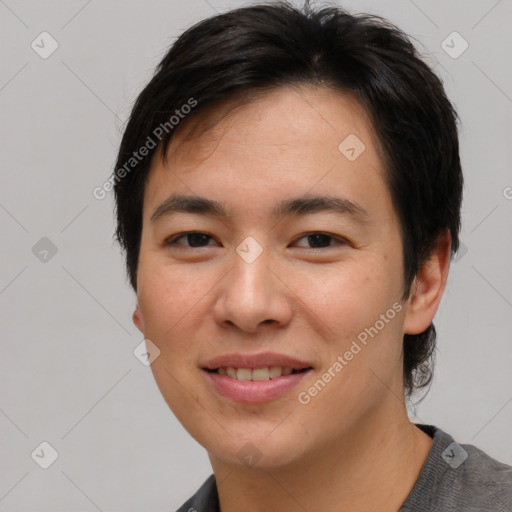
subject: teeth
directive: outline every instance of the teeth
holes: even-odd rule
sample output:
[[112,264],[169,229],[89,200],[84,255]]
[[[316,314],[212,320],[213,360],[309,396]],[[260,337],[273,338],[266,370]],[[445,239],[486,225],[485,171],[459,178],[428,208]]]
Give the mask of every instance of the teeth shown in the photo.
[[269,375],[270,379],[274,378],[279,377],[282,375],[282,368],[280,367],[274,366],[269,368]]
[[239,380],[251,380],[252,373],[252,369],[239,368],[236,373],[236,379]]
[[263,381],[289,375],[293,372],[292,367],[283,367],[273,366],[271,367],[266,367],[254,369],[244,368],[237,368],[229,367],[225,368],[221,367],[216,370],[219,375],[226,375],[233,379],[244,381]]
[[260,369],[254,369],[252,372],[252,380],[256,381],[260,381],[269,380],[269,369],[267,368],[262,368]]

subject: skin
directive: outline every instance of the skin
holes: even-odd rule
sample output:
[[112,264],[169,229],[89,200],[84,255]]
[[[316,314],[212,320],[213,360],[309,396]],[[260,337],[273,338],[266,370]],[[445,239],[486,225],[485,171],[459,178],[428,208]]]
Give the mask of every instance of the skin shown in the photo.
[[[401,350],[403,335],[424,332],[435,315],[448,275],[450,240],[446,232],[426,264],[419,272],[408,300],[403,301],[403,258],[399,222],[387,188],[377,139],[366,111],[353,97],[322,87],[287,85],[233,109],[228,101],[202,114],[198,121],[184,120],[172,140],[166,164],[157,153],[153,161],[144,196],[143,225],[137,284],[138,305],[133,317],[136,326],[162,351],[151,367],[162,395],[183,426],[207,450],[217,480],[221,511],[334,510],[368,511],[378,504],[381,511],[397,511],[415,484],[432,440],[409,421],[403,399]],[[238,404],[217,394],[200,368],[211,357],[234,352],[253,354],[268,351],[287,354],[309,362],[313,368],[293,391],[264,404]],[[338,196],[358,203],[368,214],[364,225],[345,214],[321,212],[275,218],[271,209],[283,199],[305,196]],[[378,320],[395,303],[403,307],[306,406],[296,396],[314,384],[352,344],[359,334]],[[172,194],[204,196],[224,204],[228,217],[181,212],[151,220],[154,210]],[[355,134],[367,147],[355,161],[349,161],[337,148],[348,134]],[[249,265],[234,249],[249,235],[264,249],[260,256]],[[250,467],[237,454],[248,442],[255,446],[260,460]],[[174,236],[187,231],[206,233],[202,247],[190,247],[190,238]],[[325,247],[313,248],[307,235],[313,232],[329,233]]]

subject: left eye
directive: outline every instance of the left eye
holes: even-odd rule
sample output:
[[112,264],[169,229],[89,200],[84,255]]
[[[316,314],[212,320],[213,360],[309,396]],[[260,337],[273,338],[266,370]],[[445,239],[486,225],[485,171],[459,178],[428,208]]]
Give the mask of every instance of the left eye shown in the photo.
[[311,233],[300,238],[296,244],[301,247],[306,247],[308,246],[299,243],[300,240],[306,240],[306,243],[310,245],[311,248],[325,248],[334,244],[330,242],[334,242],[343,243],[343,240],[328,234],[324,233]]
[[[339,244],[345,243],[344,240],[325,233],[311,233],[300,237],[294,245],[300,247],[307,247],[317,249],[326,248],[333,245],[337,242]],[[211,236],[205,233],[197,232],[190,232],[188,233],[184,233],[173,238],[168,241],[167,245],[175,244],[187,247],[196,248],[205,247],[212,244],[209,243],[214,240]],[[179,243],[180,239],[185,239],[187,243]]]

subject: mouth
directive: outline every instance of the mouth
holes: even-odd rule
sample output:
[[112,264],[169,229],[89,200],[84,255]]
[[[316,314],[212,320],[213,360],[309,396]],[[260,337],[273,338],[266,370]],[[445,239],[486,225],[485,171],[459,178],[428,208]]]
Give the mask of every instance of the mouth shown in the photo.
[[228,366],[230,367],[221,367],[213,369],[204,368],[208,372],[223,376],[240,381],[249,381],[258,382],[276,379],[285,376],[306,372],[312,369],[312,366],[296,369],[296,368],[276,366],[257,368],[253,369],[249,368],[237,368]]
[[266,402],[273,400],[285,395],[290,391],[309,373],[314,370],[313,366],[307,362],[298,360],[281,354],[265,353],[252,355],[233,354],[217,357],[200,367],[215,391],[224,398],[240,403],[251,404]]

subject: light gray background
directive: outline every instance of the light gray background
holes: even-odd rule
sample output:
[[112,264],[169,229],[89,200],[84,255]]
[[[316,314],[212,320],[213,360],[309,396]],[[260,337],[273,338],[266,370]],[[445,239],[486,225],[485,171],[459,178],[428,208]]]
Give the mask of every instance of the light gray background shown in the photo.
[[[143,338],[130,322],[135,296],[126,283],[119,249],[113,242],[112,195],[99,202],[91,191],[102,184],[112,170],[123,124],[133,102],[171,42],[189,25],[207,16],[244,3],[209,0],[165,1],[72,1],[0,0],[0,52],[1,166],[0,219],[2,238],[0,305],[2,340],[0,366],[0,430],[1,434],[0,503],[1,511],[174,511],[212,472],[204,450],[191,439],[172,415],[159,392],[149,368],[142,365],[132,353]],[[475,444],[500,460],[512,465],[512,380],[511,376],[512,286],[512,199],[511,148],[511,36],[512,1],[353,0],[342,3],[352,10],[382,14],[422,42],[460,113],[462,158],[466,180],[462,240],[468,252],[452,266],[448,287],[436,320],[440,338],[436,378],[429,395],[416,409],[417,421],[438,425],[460,441]],[[440,45],[451,32],[458,31],[470,46],[457,60],[449,57]],[[30,454],[44,440],[57,450],[59,457],[48,469],[40,469]],[[60,46],[48,59],[42,59],[30,46],[42,31],[48,31]],[[49,237],[58,252],[44,263],[31,250],[42,237]]]

